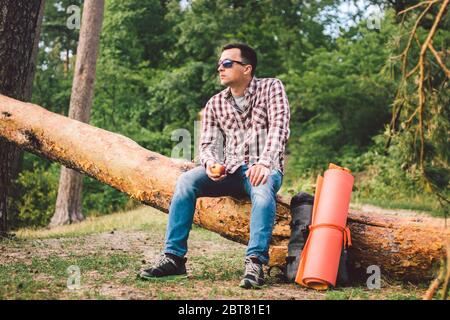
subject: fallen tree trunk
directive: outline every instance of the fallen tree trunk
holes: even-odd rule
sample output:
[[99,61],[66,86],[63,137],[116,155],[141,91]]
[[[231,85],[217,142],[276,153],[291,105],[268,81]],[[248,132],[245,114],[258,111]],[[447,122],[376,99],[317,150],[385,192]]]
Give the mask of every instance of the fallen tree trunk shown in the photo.
[[[180,174],[194,167],[194,163],[169,158],[143,148],[129,138],[50,112],[36,105],[19,101],[0,95],[0,136],[28,151],[88,175],[119,190],[144,203],[167,213],[177,178]],[[353,246],[350,259],[353,266],[365,272],[367,266],[376,265],[380,267],[382,274],[391,278],[413,281],[431,279],[433,275],[433,264],[443,256],[445,251],[444,240],[450,238],[450,231],[444,228],[443,219],[425,217],[362,213],[350,211],[348,222],[352,232]],[[224,237],[244,244],[248,243],[251,204],[249,199],[235,199],[230,197],[210,198],[198,198],[194,222],[198,225],[218,233]],[[290,223],[289,198],[278,197],[276,221],[271,244],[271,256],[270,265],[283,265],[290,233]]]

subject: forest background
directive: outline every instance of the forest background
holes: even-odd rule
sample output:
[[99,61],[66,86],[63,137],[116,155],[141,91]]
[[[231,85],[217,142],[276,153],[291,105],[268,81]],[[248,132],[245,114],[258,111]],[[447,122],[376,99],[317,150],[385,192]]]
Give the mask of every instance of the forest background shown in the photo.
[[[256,77],[275,77],[283,80],[291,107],[291,135],[287,147],[287,166],[281,194],[292,195],[302,190],[312,192],[317,174],[323,172],[330,162],[350,168],[356,177],[352,203],[425,211],[440,216],[447,215],[449,192],[449,101],[448,79],[430,53],[427,78],[428,102],[424,139],[425,157],[419,160],[420,141],[417,137],[418,119],[407,112],[417,103],[413,82],[405,84],[402,63],[398,56],[405,48],[412,27],[421,11],[412,11],[401,14],[403,1],[345,1],[335,0],[313,1],[276,1],[198,0],[194,1],[136,0],[107,0],[102,30],[90,124],[130,137],[145,148],[169,156],[179,141],[171,138],[175,129],[186,128],[194,137],[194,125],[209,98],[222,89],[218,81],[216,66],[222,45],[231,42],[246,42],[257,50],[259,59]],[[82,9],[82,0],[46,0],[32,102],[67,116],[72,85],[79,29],[67,27],[71,15],[66,9],[74,5]],[[18,194],[10,205],[9,224],[11,228],[47,226],[54,212],[61,166],[25,152],[21,173],[13,185]],[[138,204],[119,191],[88,177],[84,177],[83,198],[83,212],[85,216],[96,216],[133,208]],[[444,63],[449,62],[450,18],[448,12],[443,17],[433,41],[441,49]],[[435,6],[422,20],[417,30],[417,41],[423,42],[440,6]],[[414,67],[420,47],[411,45],[409,66]],[[404,104],[403,112],[393,119],[400,102]]]

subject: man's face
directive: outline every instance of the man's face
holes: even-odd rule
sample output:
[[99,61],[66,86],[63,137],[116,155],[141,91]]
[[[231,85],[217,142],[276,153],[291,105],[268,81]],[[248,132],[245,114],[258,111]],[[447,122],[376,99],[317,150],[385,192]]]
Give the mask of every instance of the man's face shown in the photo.
[[[220,82],[222,85],[229,86],[234,84],[239,83],[246,79],[249,75],[251,76],[251,65],[242,65],[234,62],[231,68],[226,68],[220,64],[218,67]],[[242,58],[241,56],[240,49],[236,48],[231,48],[233,49],[228,49],[223,51],[220,57],[219,62],[221,62],[226,59],[242,62]]]

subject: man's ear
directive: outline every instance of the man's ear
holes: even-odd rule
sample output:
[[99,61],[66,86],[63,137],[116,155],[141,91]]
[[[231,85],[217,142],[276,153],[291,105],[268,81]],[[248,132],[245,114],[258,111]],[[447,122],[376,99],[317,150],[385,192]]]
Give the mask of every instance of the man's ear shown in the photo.
[[253,67],[250,65],[246,65],[245,68],[246,68],[245,71],[246,74],[251,74]]

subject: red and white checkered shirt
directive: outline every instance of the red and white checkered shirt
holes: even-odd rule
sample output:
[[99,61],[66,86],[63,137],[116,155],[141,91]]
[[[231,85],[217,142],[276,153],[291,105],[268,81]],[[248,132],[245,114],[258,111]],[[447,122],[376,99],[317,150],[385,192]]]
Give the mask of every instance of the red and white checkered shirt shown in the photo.
[[283,84],[280,80],[273,78],[253,78],[244,93],[246,109],[241,113],[235,107],[235,102],[229,87],[225,89],[211,98],[207,103],[203,111],[201,136],[200,141],[200,162],[204,167],[209,159],[225,164],[227,173],[232,173],[243,164],[251,165],[256,164],[261,164],[271,169],[279,169],[284,175],[284,160],[285,146],[290,134],[289,124],[290,116],[290,108]]

